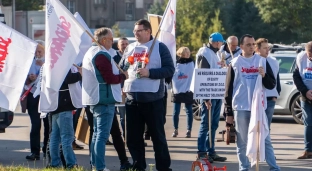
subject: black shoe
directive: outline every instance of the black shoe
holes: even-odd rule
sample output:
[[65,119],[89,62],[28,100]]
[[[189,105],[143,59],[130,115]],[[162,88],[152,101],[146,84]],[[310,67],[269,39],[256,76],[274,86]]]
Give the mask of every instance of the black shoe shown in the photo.
[[77,144],[76,144],[75,140],[72,144],[73,151],[74,150],[81,150],[85,148],[81,146]]
[[106,145],[113,145],[113,143],[108,140],[107,139]]
[[26,159],[29,160],[40,160],[40,155],[37,155],[33,153],[31,153],[31,154],[26,156]]
[[212,161],[218,161],[223,162],[227,160],[227,158],[226,157],[222,157],[218,155],[215,153],[211,155],[208,156],[212,159],[214,160]]
[[120,169],[120,171],[127,171],[133,167],[132,164],[129,163],[129,162],[125,162],[127,163],[121,164]]

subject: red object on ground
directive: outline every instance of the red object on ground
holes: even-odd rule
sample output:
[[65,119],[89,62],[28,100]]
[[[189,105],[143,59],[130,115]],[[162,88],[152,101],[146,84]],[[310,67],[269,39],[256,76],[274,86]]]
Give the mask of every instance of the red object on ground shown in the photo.
[[213,171],[218,171],[223,170],[221,171],[226,171],[226,166],[222,167],[223,168],[218,168],[215,166],[214,165]]
[[213,171],[213,170],[212,166],[208,160],[209,159],[199,159],[201,160],[197,160],[192,163],[192,170],[190,171],[196,171],[200,169],[200,171]]

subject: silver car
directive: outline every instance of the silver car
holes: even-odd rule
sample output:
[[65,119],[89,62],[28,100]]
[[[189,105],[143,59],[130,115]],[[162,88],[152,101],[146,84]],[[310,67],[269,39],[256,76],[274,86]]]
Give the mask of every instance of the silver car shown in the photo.
[[295,121],[300,124],[303,124],[302,119],[302,111],[300,103],[300,94],[295,85],[294,84],[292,74],[296,66],[295,61],[296,57],[298,53],[295,51],[276,51],[276,52],[269,54],[272,56],[276,58],[279,63],[279,68],[280,66],[279,73],[281,86],[281,90],[280,97],[277,99],[275,107],[275,115],[292,115]]
[[[275,107],[275,112],[274,110],[275,115],[292,115],[295,121],[300,124],[303,124],[302,119],[302,111],[300,103],[300,94],[296,88],[293,81],[292,74],[295,68],[295,60],[297,55],[299,51],[295,48],[292,47],[290,51],[285,48],[278,48],[271,51],[270,55],[276,58],[279,63],[279,74],[281,86],[281,90],[280,97],[277,99]],[[193,118],[200,121],[201,117],[201,110],[199,106],[199,101],[194,99],[193,108]],[[220,114],[223,119],[223,105],[222,105]]]

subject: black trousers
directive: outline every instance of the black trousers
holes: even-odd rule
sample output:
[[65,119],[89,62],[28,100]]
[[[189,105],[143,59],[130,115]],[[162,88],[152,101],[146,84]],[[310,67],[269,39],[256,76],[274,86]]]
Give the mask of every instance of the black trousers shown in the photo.
[[165,134],[164,125],[165,108],[164,107],[164,98],[153,102],[146,103],[142,103],[126,100],[126,111],[127,115],[126,119],[127,139],[127,144],[132,157],[134,162],[134,169],[141,170],[146,170],[145,149],[143,135],[144,131],[145,123],[147,126],[152,139],[154,151],[155,152],[156,168],[159,171],[171,171],[170,167],[171,161],[167,143]]
[[[127,159],[126,151],[124,143],[120,129],[119,124],[116,113],[117,113],[116,108],[115,111],[115,115],[113,119],[112,127],[110,131],[110,133],[112,137],[114,147],[117,152],[119,159],[121,164],[128,162],[128,157]],[[93,115],[90,111],[90,110],[89,106],[85,108],[90,128],[89,146],[89,150],[90,149],[93,133],[94,132],[93,125]]]
[[[31,124],[30,139],[30,145],[31,153],[33,153],[37,155],[40,155],[40,138],[41,122],[40,113],[38,113],[39,96],[38,96],[35,98],[34,98],[32,93],[29,93],[27,97],[27,107],[28,113],[30,117]],[[45,153],[49,136],[49,126],[48,119],[43,119],[44,125],[44,143],[42,151]]]
[[[168,98],[167,88],[165,88],[165,95],[163,99],[164,107],[165,111],[164,116],[164,125],[166,123],[166,119],[167,107],[167,96]],[[150,135],[148,129],[147,125],[145,128],[145,135]]]

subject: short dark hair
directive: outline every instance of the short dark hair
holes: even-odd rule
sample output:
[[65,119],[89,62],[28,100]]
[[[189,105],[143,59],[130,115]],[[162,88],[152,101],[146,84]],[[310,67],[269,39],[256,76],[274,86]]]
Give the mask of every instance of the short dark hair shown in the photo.
[[255,38],[253,36],[249,34],[247,34],[243,35],[240,39],[240,45],[243,45],[244,43],[244,38],[246,37],[251,38]]
[[152,34],[152,29],[151,25],[149,21],[144,19],[142,19],[138,20],[135,24],[136,25],[143,25],[144,29],[150,29]]
[[129,40],[125,37],[120,37],[118,41],[118,42],[123,40],[127,40],[127,41]]

